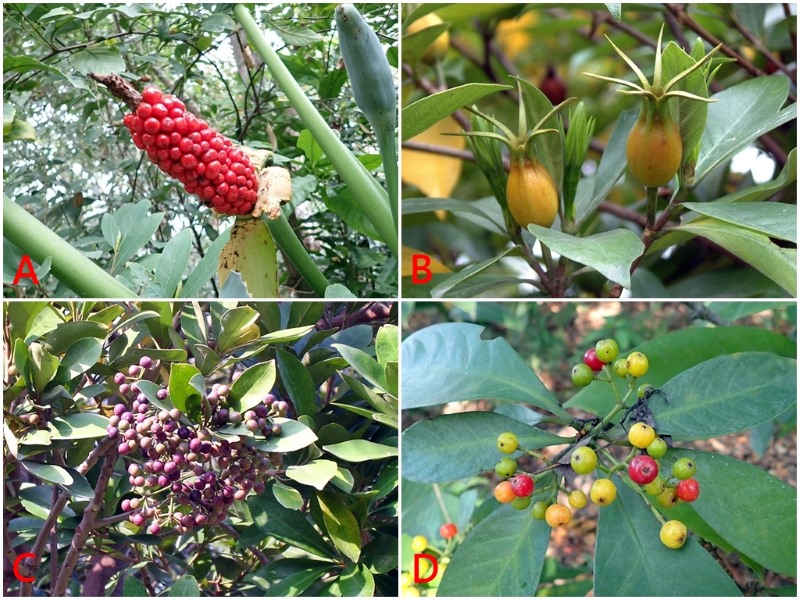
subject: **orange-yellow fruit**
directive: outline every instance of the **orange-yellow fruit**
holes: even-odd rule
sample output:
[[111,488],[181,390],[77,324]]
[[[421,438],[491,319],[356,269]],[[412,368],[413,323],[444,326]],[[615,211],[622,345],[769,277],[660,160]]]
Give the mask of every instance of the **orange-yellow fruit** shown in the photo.
[[[424,52],[421,59],[426,62],[433,62],[444,57],[449,48],[449,33],[445,30],[432,42]],[[444,21],[434,13],[429,13],[415,21],[407,27],[406,34],[410,35],[431,27],[441,24]]]
[[509,481],[501,481],[496,487],[494,491],[494,495],[498,502],[505,504],[512,502],[517,496],[513,492],[511,484]]
[[648,187],[656,187],[667,184],[677,172],[682,159],[682,145],[679,127],[665,109],[663,116],[654,110],[650,119],[646,115],[646,108],[642,113],[629,134],[626,149],[627,162],[631,172],[638,182]]
[[569,508],[560,504],[553,504],[547,508],[545,519],[548,524],[552,527],[564,526],[570,522],[572,514]]
[[541,164],[526,157],[521,157],[512,161],[506,189],[507,204],[513,218],[523,228],[532,223],[544,227],[550,227],[554,222],[558,209],[558,196],[555,184],[550,174]]

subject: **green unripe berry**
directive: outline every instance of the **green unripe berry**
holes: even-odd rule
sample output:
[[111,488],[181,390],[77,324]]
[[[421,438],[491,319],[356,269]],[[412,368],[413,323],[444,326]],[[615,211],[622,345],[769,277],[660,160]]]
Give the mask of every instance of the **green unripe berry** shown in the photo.
[[615,359],[616,359],[619,354],[619,347],[617,343],[614,339],[604,339],[597,342],[595,349],[597,357],[605,363],[609,363]]
[[504,432],[498,437],[496,443],[498,450],[505,454],[510,454],[516,451],[519,446],[519,441],[517,436],[511,432]]
[[570,461],[571,466],[574,471],[579,474],[588,474],[595,470],[597,463],[597,456],[594,450],[587,446],[583,446],[574,450],[571,456]]
[[500,460],[495,467],[495,471],[498,476],[505,478],[513,476],[516,471],[517,467],[517,462],[514,458],[506,457]]
[[585,507],[587,503],[587,497],[585,493],[581,490],[576,489],[571,492],[568,497],[568,501],[571,506],[576,509],[581,509]]
[[684,457],[677,460],[672,467],[672,473],[675,478],[682,480],[689,479],[695,475],[697,468],[695,463],[692,459]]
[[618,377],[625,378],[628,374],[627,368],[626,364],[627,360],[626,358],[618,358],[613,364],[612,368],[614,372]]
[[594,373],[590,367],[584,363],[580,363],[575,365],[572,369],[571,378],[574,385],[581,387],[589,386],[594,379]]
[[528,508],[531,503],[531,499],[530,495],[525,497],[516,497],[511,503],[512,507],[519,510],[523,510]]
[[659,473],[657,477],[643,488],[648,495],[654,496],[658,496],[665,491],[665,483],[666,481],[663,475]]
[[543,520],[545,519],[547,509],[550,505],[546,502],[542,501],[537,501],[539,502],[534,503],[532,510],[532,516],[534,519]]
[[654,389],[652,385],[646,383],[641,385],[637,388],[637,397],[640,398],[644,397],[646,394],[650,392]]
[[655,459],[660,458],[664,456],[668,448],[667,443],[661,438],[656,437],[653,441],[646,449],[648,455]]

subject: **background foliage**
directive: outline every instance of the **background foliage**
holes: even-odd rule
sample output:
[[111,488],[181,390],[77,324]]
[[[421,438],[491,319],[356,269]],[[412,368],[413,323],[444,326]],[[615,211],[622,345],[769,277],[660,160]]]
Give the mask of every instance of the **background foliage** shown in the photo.
[[[275,150],[275,163],[292,172],[293,197],[285,213],[296,233],[331,284],[341,283],[357,296],[396,296],[396,263],[386,247],[371,241],[375,231],[357,208],[332,167],[258,58],[249,48],[243,56],[232,34],[239,28],[228,7],[199,4],[169,5],[112,4],[72,5],[5,4],[4,12],[4,123],[7,134],[14,131],[16,141],[4,144],[4,193],[114,275],[123,277],[136,291],[146,296],[173,296],[177,289],[152,290],[146,270],[153,271],[167,243],[172,267],[185,277],[196,271],[200,258],[218,249],[212,245],[231,220],[214,216],[163,174],[134,147],[121,121],[126,108],[84,75],[89,72],[119,72],[133,82],[148,81],[183,98],[189,108],[225,135],[250,147]],[[339,52],[332,5],[320,4],[255,5],[255,17],[288,68],[322,116],[366,167],[375,173],[381,169],[376,140],[363,114],[356,108]],[[387,48],[396,45],[396,10],[386,5],[368,4],[358,7]],[[309,292],[292,267],[283,260],[280,282],[285,294]],[[19,250],[5,243],[4,283],[9,284],[19,264]],[[126,236],[123,253],[101,222],[113,218]],[[38,294],[73,295],[52,278],[46,278]],[[213,296],[220,292],[207,273],[194,295]],[[5,290],[7,294],[38,293],[30,289]],[[390,63],[396,66],[396,51],[389,50]]]

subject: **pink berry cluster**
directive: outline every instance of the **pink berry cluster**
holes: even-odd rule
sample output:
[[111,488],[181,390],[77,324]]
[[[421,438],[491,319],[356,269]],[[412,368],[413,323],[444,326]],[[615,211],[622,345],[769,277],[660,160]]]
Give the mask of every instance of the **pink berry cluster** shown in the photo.
[[[121,509],[129,513],[128,520],[138,527],[147,524],[147,532],[157,534],[165,527],[173,527],[179,532],[187,532],[196,526],[211,525],[225,520],[228,508],[237,500],[244,500],[250,492],[262,493],[267,480],[281,464],[281,455],[265,453],[248,445],[244,436],[235,441],[214,436],[212,432],[219,427],[243,423],[246,428],[267,438],[282,434],[281,425],[273,423],[271,417],[284,415],[289,405],[270,394],[259,404],[242,414],[228,407],[229,385],[215,383],[203,398],[203,423],[193,424],[176,408],[166,409],[155,406],[139,388],[139,382],[157,363],[145,355],[125,372],[116,372],[114,379],[121,401],[114,405],[107,429],[108,437],[119,441],[118,452],[131,461],[128,467],[129,481],[137,497],[123,499]],[[156,393],[158,400],[168,401],[168,389],[161,388]]]
[[122,120],[131,133],[135,145],[146,152],[150,160],[166,173],[181,182],[188,193],[198,195],[205,205],[223,214],[242,215],[252,212],[256,201],[258,186],[255,170],[247,155],[203,121],[186,110],[184,103],[173,95],[163,93],[150,85],[143,90],[142,101],[133,113],[126,114]]

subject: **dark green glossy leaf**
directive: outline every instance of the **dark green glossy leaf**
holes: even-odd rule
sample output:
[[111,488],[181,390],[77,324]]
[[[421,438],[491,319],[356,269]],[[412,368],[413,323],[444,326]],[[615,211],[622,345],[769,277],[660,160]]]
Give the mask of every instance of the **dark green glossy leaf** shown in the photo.
[[373,575],[365,565],[357,564],[349,564],[341,574],[339,580],[340,589],[343,597],[373,597],[375,590],[375,583]]
[[315,460],[306,464],[297,466],[290,466],[286,472],[286,477],[302,484],[312,486],[321,491],[327,484],[337,473],[338,467],[335,462],[328,460]]
[[361,539],[361,531],[357,521],[353,514],[337,495],[329,492],[321,492],[316,495],[316,499],[323,517],[324,527],[339,552],[353,562],[357,563],[360,557],[362,544]]
[[169,397],[176,408],[183,413],[193,416],[199,415],[201,399],[205,392],[205,382],[201,373],[194,365],[178,363],[171,366],[169,382]]
[[351,462],[361,462],[371,460],[381,460],[398,456],[399,452],[396,447],[379,444],[366,440],[357,439],[359,440],[351,440],[323,447],[323,450],[343,460]]
[[262,402],[274,387],[276,376],[275,360],[258,363],[246,369],[236,381],[231,386],[229,401],[231,407],[241,413],[253,408]]
[[247,443],[252,446],[264,452],[279,452],[284,453],[299,450],[312,444],[318,439],[313,430],[298,421],[280,417],[276,417],[272,419],[275,424],[279,424],[283,430],[280,436],[273,436],[266,440],[258,439],[249,439]]
[[312,379],[303,363],[291,353],[279,348],[276,355],[277,365],[281,375],[281,381],[299,415],[315,415],[319,410],[316,400],[316,390]]
[[176,580],[169,592],[168,596],[173,597],[200,597],[200,589],[197,581],[192,575],[185,575]]
[[107,435],[108,418],[95,413],[77,413],[53,419],[48,426],[51,433],[51,439],[58,440],[89,439],[104,437]]

